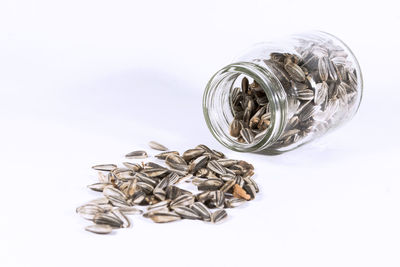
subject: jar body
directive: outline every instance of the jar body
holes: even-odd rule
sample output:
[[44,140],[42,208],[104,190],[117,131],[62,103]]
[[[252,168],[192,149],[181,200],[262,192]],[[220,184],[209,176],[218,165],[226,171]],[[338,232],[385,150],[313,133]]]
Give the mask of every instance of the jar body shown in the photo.
[[321,32],[313,32],[291,36],[279,42],[258,44],[234,62],[217,72],[210,80],[205,91],[203,101],[203,110],[208,127],[216,138],[224,145],[236,151],[251,152],[261,151],[275,153],[290,150],[314,139],[341,125],[354,116],[358,109],[362,95],[362,77],[359,65],[353,53],[343,42],[331,35]]

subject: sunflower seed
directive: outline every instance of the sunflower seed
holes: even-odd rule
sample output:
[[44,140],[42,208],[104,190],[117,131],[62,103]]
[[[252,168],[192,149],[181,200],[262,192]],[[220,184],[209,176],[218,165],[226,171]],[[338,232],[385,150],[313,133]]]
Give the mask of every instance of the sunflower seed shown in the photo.
[[324,57],[320,58],[319,57],[318,64],[318,70],[320,78],[323,81],[327,81],[328,77],[328,66],[327,59]]
[[141,172],[143,173],[147,175],[147,176],[152,178],[161,176],[169,172],[168,169],[162,168],[152,168],[150,169],[145,169]]
[[227,192],[235,185],[236,181],[233,179],[230,180],[225,182],[225,183],[220,189],[221,191],[225,193]]
[[154,141],[150,141],[149,144],[149,146],[153,149],[162,151],[166,151],[169,149],[167,148],[163,145],[159,143]]
[[143,210],[140,209],[136,207],[119,207],[118,209],[122,212],[123,212],[124,215],[138,215],[143,214]]
[[99,197],[101,198],[97,198],[92,200],[87,203],[88,204],[101,205],[108,204],[109,202],[109,200],[105,197]]
[[97,224],[103,224],[108,225],[114,228],[121,228],[123,225],[123,221],[121,220],[113,214],[111,213],[99,213],[95,215],[93,219],[93,222]]
[[243,187],[243,188],[247,193],[250,197],[250,199],[254,199],[256,194],[256,190],[254,186],[251,184],[245,184]]
[[247,202],[246,200],[239,198],[233,198],[231,199],[226,199],[225,202],[225,207],[228,208],[235,208],[241,205],[246,202]]
[[153,191],[154,196],[158,199],[162,201],[166,199],[166,193],[163,189],[159,188],[156,187]]
[[208,191],[217,190],[223,185],[223,181],[219,179],[209,179],[198,185],[198,190],[203,191]]
[[153,204],[149,206],[148,205],[147,211],[153,211],[161,209],[168,208],[168,207],[171,202],[171,200],[163,200],[165,201],[161,201],[155,204]]
[[211,201],[210,203],[212,207],[221,208],[224,206],[225,196],[224,192],[219,190],[215,190],[217,191],[212,191],[211,195],[212,195]]
[[297,91],[297,99],[302,100],[310,100],[314,99],[314,92],[312,90],[308,89],[303,89],[305,90],[301,90]]
[[227,214],[225,210],[221,209],[216,211],[212,214],[211,222],[212,221],[213,223],[217,223],[226,218],[227,218]]
[[91,167],[95,170],[104,171],[111,171],[116,168],[117,168],[117,165],[113,164],[102,164],[100,165],[96,165]]
[[207,163],[209,157],[207,156],[201,156],[197,158],[189,165],[189,171],[193,173],[197,171],[199,169],[205,166]]
[[199,202],[195,202],[191,207],[191,209],[205,221],[211,221],[211,213],[210,211],[203,203]]
[[131,225],[129,220],[123,213],[119,208],[114,208],[111,212],[112,214],[123,222],[122,227],[125,228],[129,228],[130,226]]
[[129,153],[125,155],[126,158],[137,159],[147,158],[148,156],[146,151],[138,150],[139,151],[134,151]]
[[221,175],[226,174],[226,172],[225,168],[221,165],[220,165],[218,161],[214,160],[212,160],[208,162],[207,167],[207,168],[216,173]]
[[256,193],[260,192],[259,191],[259,188],[257,184],[251,177],[247,176],[248,177],[243,177],[244,181],[248,184],[253,186],[254,188]]
[[284,65],[285,70],[289,73],[290,77],[294,79],[296,81],[301,82],[305,80],[305,75],[301,67],[296,64],[290,62]]
[[166,151],[168,152],[163,152],[156,155],[155,156],[156,158],[164,160],[170,155],[179,155],[179,152],[175,151]]
[[328,86],[326,82],[324,82],[316,84],[315,90],[316,90],[314,98],[314,102],[316,105],[320,105],[327,99],[328,93]]
[[231,124],[230,127],[230,135],[234,137],[239,137],[240,135],[240,131],[242,127],[242,125],[239,120],[235,119],[234,119]]
[[216,161],[221,165],[221,166],[229,168],[230,167],[234,165],[238,162],[237,160],[229,159],[220,159]]
[[81,206],[76,209],[76,212],[84,218],[88,220],[92,220],[96,214],[97,214],[105,212],[104,208],[101,207],[101,206],[93,204],[88,204]]
[[183,153],[182,158],[188,162],[191,160],[200,156],[205,152],[203,149],[189,149]]
[[88,185],[88,188],[94,191],[101,192],[102,192],[105,187],[108,186],[113,185],[110,183],[94,183],[96,184]]
[[173,212],[160,212],[156,211],[149,216],[150,219],[157,223],[164,223],[176,221],[181,219],[181,218],[177,213]]
[[245,76],[242,80],[242,84],[241,87],[243,92],[246,93],[247,93],[249,85],[249,82],[247,78]]
[[182,195],[176,198],[172,201],[171,200],[170,207],[171,209],[175,209],[176,207],[185,206],[189,206],[193,204],[194,202],[194,196],[192,195]]
[[178,215],[185,219],[198,220],[202,219],[201,218],[197,213],[190,208],[189,207],[181,206],[180,207],[176,207],[174,210]]
[[123,162],[123,165],[128,168],[136,172],[140,171],[142,168],[142,166],[140,164],[127,162]]
[[135,192],[132,197],[132,203],[134,204],[138,204],[142,203],[146,196],[146,194],[141,190],[139,190]]
[[252,131],[248,128],[243,128],[240,132],[241,137],[244,139],[247,144],[251,144],[254,140],[254,135]]
[[95,224],[93,225],[92,225],[85,227],[85,230],[93,233],[100,234],[108,234],[112,232],[113,228],[111,226],[102,224]]

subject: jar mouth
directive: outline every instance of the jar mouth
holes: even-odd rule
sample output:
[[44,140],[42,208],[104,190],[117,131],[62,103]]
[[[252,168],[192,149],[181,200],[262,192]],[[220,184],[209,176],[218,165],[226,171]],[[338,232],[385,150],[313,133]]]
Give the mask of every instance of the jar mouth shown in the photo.
[[[287,100],[285,91],[279,81],[271,71],[265,67],[261,67],[255,63],[247,62],[238,62],[226,66],[217,72],[210,80],[206,87],[203,97],[203,111],[206,122],[209,129],[215,138],[224,146],[232,150],[240,152],[257,152],[265,149],[275,141],[283,131],[286,122]],[[234,117],[229,97],[231,92],[241,79],[241,77],[246,77],[256,81],[264,91],[269,101],[271,114],[270,125],[257,140],[250,144],[238,142],[236,138],[231,136],[229,132],[229,127]]]

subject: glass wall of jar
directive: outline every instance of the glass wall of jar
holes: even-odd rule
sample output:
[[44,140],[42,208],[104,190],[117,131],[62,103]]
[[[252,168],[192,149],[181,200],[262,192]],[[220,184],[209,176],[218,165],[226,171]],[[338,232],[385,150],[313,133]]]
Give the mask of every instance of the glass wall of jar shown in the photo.
[[293,149],[318,137],[337,127],[352,118],[357,111],[361,101],[363,86],[361,71],[358,62],[351,50],[339,39],[329,34],[322,32],[311,32],[292,36],[284,40],[273,43],[262,43],[255,46],[234,62],[218,71],[210,80],[205,90],[203,100],[203,110],[208,127],[217,140],[225,146],[233,150],[245,152],[255,152],[278,153]]

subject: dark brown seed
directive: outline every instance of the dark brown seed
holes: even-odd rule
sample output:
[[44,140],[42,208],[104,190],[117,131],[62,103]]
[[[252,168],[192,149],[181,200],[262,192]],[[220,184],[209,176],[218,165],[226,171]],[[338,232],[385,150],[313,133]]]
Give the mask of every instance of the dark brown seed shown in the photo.
[[241,88],[244,93],[247,93],[248,92],[249,82],[247,78],[245,77],[242,79]]
[[230,127],[230,135],[234,137],[239,137],[240,135],[240,131],[242,127],[241,122],[239,120],[235,119],[231,122]]

